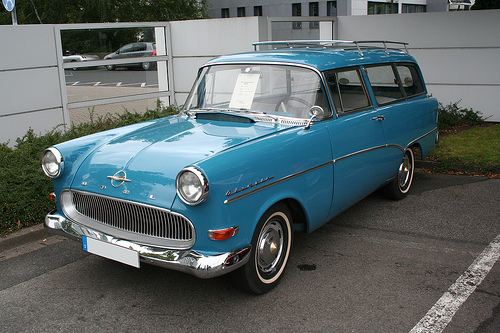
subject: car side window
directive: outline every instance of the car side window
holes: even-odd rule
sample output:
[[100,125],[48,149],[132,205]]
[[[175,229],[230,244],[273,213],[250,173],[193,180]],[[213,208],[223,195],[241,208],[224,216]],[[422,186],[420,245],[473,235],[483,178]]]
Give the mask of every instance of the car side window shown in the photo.
[[416,66],[412,64],[397,64],[396,66],[400,79],[401,83],[406,94],[408,98],[426,93],[422,79]]
[[366,67],[366,73],[370,82],[371,87],[376,101],[378,105],[383,105],[391,103],[405,98],[404,94],[400,87],[399,82],[399,78],[395,74],[392,65],[383,65],[370,67]]
[[121,53],[132,52],[134,48],[134,45],[133,44],[129,44],[124,46],[119,50],[120,52]]
[[147,47],[148,46],[144,43],[138,43],[135,49],[133,50],[136,51],[146,51]]
[[334,106],[339,115],[340,115],[350,112],[362,110],[371,106],[362,78],[359,68],[351,68],[353,69],[326,71],[325,76],[333,100]]

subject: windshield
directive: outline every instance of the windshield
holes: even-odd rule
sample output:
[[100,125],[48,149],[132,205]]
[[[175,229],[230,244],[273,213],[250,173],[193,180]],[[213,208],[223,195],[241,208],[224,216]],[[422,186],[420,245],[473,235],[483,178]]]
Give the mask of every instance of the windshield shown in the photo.
[[306,68],[281,65],[247,65],[217,65],[203,68],[187,100],[186,109],[220,110],[225,111],[254,112],[287,116],[306,119],[310,118],[309,109],[313,106],[321,106],[327,114],[328,110],[318,74],[312,70]]

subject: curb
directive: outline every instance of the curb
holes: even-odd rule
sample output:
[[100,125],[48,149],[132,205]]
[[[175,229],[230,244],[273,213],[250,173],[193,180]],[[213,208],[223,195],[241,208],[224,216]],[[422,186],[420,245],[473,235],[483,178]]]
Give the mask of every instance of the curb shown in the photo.
[[[453,164],[450,168],[448,165],[445,169],[453,171],[468,173],[472,173],[483,174],[484,176],[488,176],[477,166],[466,165],[460,164]],[[439,162],[423,160],[415,160],[415,168],[432,170],[439,169],[443,164]],[[491,172],[493,174],[500,174],[500,169],[496,169]]]
[[50,236],[45,230],[43,222],[40,224],[22,229],[4,237],[0,237],[0,252],[7,251],[24,244],[37,241],[42,240]]

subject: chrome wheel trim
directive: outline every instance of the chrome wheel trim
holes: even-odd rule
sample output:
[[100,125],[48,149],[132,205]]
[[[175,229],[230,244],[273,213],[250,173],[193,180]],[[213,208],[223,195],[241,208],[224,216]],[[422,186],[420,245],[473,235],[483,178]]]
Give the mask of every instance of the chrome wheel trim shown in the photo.
[[257,262],[258,270],[266,274],[273,273],[277,267],[283,251],[284,241],[283,229],[278,221],[271,221],[266,224],[259,237],[257,245]]
[[288,215],[281,211],[276,211],[268,217],[260,232],[255,244],[255,252],[254,257],[255,271],[259,280],[266,285],[270,285],[277,281],[281,276],[286,266],[291,249],[292,235],[292,229],[291,222]]
[[409,189],[412,181],[413,175],[413,155],[411,151],[407,150],[405,153],[404,157],[398,171],[398,184],[400,189],[402,193],[406,193]]

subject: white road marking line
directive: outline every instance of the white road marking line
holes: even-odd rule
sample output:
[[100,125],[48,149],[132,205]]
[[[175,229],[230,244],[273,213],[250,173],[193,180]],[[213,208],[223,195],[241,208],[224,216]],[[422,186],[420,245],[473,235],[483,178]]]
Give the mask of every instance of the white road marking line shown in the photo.
[[101,82],[97,82],[93,85],[95,86],[98,86]]
[[115,85],[118,87],[122,85],[122,82],[119,82]]
[[145,87],[146,85],[145,81],[144,83],[141,84],[141,87]]
[[500,256],[500,235],[497,235],[496,237],[475,260],[469,267],[456,281],[448,290],[418,323],[413,328],[410,333],[424,332],[433,333],[441,332],[444,330],[460,307],[475,290],[480,284],[490,271]]
[[77,84],[81,81],[77,81],[73,83],[72,86],[74,86],[79,85]]

